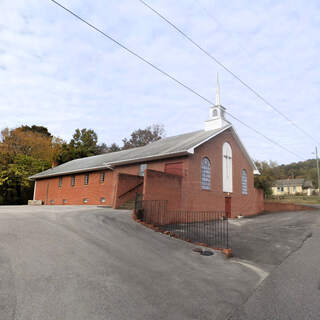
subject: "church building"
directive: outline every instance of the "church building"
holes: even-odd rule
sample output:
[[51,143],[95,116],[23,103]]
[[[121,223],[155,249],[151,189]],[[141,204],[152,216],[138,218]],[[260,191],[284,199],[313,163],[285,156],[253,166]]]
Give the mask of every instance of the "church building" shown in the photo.
[[205,122],[203,130],[183,134],[162,139],[142,147],[115,152],[73,160],[30,177],[35,182],[34,191],[34,200],[41,200],[44,205],[103,205],[115,208],[131,208],[137,195],[144,200],[168,200],[168,208],[175,210],[216,211],[231,211],[231,217],[256,214],[263,211],[263,191],[254,188],[254,174],[259,174],[256,168],[231,123],[227,121],[224,107],[220,104],[218,85],[217,92],[216,104],[209,109],[209,119]]

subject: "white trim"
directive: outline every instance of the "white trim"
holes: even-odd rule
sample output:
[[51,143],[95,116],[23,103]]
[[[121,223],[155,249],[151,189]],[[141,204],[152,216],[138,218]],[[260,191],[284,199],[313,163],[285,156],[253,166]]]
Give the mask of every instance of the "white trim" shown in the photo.
[[220,131],[216,132],[210,136],[199,143],[192,147],[187,150],[189,154],[194,154],[194,152],[195,148],[196,148],[209,140],[213,138],[224,131],[232,127],[231,123],[230,125],[227,126],[221,129]]
[[226,141],[223,143],[222,150],[222,167],[223,187],[223,192],[233,193],[233,153],[231,145]]
[[253,172],[254,175],[260,175],[262,174],[258,171],[260,170],[255,169]]
[[143,162],[147,161],[160,159],[172,157],[176,157],[186,155],[189,153],[188,150],[184,150],[186,151],[183,151],[168,153],[158,155],[146,156],[142,158],[135,158],[123,160],[121,161],[109,162],[110,165],[120,165],[132,163]]
[[188,150],[188,153],[193,154],[194,154],[195,147],[196,148],[209,140],[220,134],[226,130],[230,128],[232,129],[231,131],[233,135],[238,143],[245,156],[253,168],[254,169],[253,172],[255,174],[260,175],[260,173],[255,165],[253,161],[246,150],[245,146],[244,146],[232,124],[229,125],[223,128],[219,131],[215,133],[209,137],[205,139]]
[[66,175],[71,175],[75,173],[79,173],[91,171],[95,171],[101,169],[106,169],[114,170],[112,169],[114,168],[109,165],[105,165],[103,166],[93,167],[89,168],[85,168],[81,169],[71,170],[49,174],[43,176],[39,176],[39,177],[35,175],[28,178],[30,180],[45,179],[51,177]]
[[253,161],[246,150],[246,149],[239,137],[235,129],[232,126],[231,130],[232,129],[231,131],[236,139],[241,149],[245,155],[247,159],[253,168],[254,169],[253,172],[255,174],[260,174],[260,173],[255,165]]
[[29,177],[30,180],[43,179],[63,175],[67,175],[75,173],[79,173],[98,170],[102,169],[106,169],[114,170],[114,167],[133,163],[143,162],[167,158],[183,156],[190,154],[194,154],[196,148],[211,139],[225,131],[231,128],[231,132],[240,146],[241,149],[244,153],[247,159],[254,169],[254,174],[258,174],[258,171],[254,163],[248,154],[244,146],[232,125],[233,124],[229,124],[221,129],[222,130],[217,131],[208,137],[190,148],[189,149],[177,152],[166,153],[158,155],[147,156],[139,158],[135,158],[111,162],[103,162],[102,166],[72,170],[64,171],[55,173],[37,176],[37,174]]
[[154,156],[148,156],[141,158],[137,158],[129,159],[121,161],[110,162],[108,163],[104,162],[104,166],[102,166],[87,168],[58,172],[50,174],[51,173],[41,176],[33,176],[29,177],[30,180],[43,179],[45,179],[51,177],[66,175],[70,175],[70,174],[86,172],[90,171],[94,171],[102,169],[109,169],[114,170],[114,166],[119,165],[117,166],[128,164],[148,161],[166,158],[173,157],[183,156],[188,154],[188,151],[180,151],[182,152],[177,152],[162,154]]

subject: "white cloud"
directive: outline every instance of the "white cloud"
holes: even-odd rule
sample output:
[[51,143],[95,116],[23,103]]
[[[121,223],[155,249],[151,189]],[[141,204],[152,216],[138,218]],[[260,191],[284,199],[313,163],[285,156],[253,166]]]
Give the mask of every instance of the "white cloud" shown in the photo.
[[[208,114],[208,105],[204,102],[133,57],[69,15],[49,1],[15,1],[3,0],[0,4],[2,15],[0,23],[0,128],[7,126],[13,127],[22,124],[45,124],[51,132],[68,140],[76,127],[89,127],[96,130],[100,140],[108,143],[119,142],[134,129],[158,122],[163,123],[169,135],[201,129]],[[319,5],[315,0],[302,3],[298,1],[265,2],[191,0],[180,2],[149,0],[149,3],[175,22],[200,43],[298,124],[320,139],[318,120],[320,116],[319,101],[319,68],[318,60],[320,44],[318,33],[320,24]],[[220,72],[222,101],[232,114],[306,158],[310,157],[314,144],[256,97],[218,66],[137,1],[98,1],[60,0],[63,4],[71,8],[98,26],[103,30],[207,97],[214,100],[216,71]],[[270,144],[243,126],[233,122],[253,158],[289,162],[299,160],[284,151]]]

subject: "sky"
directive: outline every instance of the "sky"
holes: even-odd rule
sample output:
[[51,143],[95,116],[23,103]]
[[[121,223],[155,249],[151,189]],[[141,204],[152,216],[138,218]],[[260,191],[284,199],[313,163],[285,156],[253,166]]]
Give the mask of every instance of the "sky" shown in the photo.
[[[316,143],[320,141],[319,121],[320,81],[320,2],[316,0],[253,1],[189,0],[172,1],[168,0],[144,0],[174,23],[300,127],[307,131],[315,140],[305,135],[259,99],[222,68],[189,42],[137,0],[94,0],[60,0],[61,3],[154,64],[172,75],[211,101],[215,101],[216,74],[219,73],[221,98],[221,103],[230,113],[298,155],[297,157],[269,142],[233,119],[229,118],[252,158],[256,160],[272,160],[280,163],[289,163],[312,158]],[[210,105],[145,64],[67,13],[49,0],[0,0],[0,129],[34,124],[46,126],[52,134],[66,140],[70,139],[76,128],[91,128],[96,131],[100,142],[121,144],[122,139],[129,136],[132,131],[155,123],[164,124],[167,136],[204,129],[204,121],[208,119]]]

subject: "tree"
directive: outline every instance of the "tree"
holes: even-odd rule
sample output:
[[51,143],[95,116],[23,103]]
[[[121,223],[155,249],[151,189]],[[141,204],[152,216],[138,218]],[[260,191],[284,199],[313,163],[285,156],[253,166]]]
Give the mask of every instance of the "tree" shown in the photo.
[[132,148],[144,146],[152,142],[154,142],[164,137],[165,133],[165,131],[163,125],[155,124],[154,125],[146,127],[145,129],[139,129],[132,132],[131,135],[129,139],[125,138],[121,141],[123,141],[123,145],[122,149],[124,150]]
[[5,165],[0,167],[0,189],[2,197],[2,203],[7,204],[21,204],[26,203],[28,199],[32,199],[33,185],[34,183],[28,179],[28,177],[39,172],[50,168],[51,164],[46,160],[38,159],[28,156],[21,154],[17,154],[11,162]]
[[254,186],[257,188],[263,189],[265,198],[266,197],[268,197],[272,195],[272,191],[271,187],[273,182],[276,178],[274,171],[275,168],[278,167],[276,163],[271,161],[268,162],[264,161],[255,161],[255,164],[260,173],[260,175],[255,175],[254,180]]
[[22,126],[14,129],[10,129],[6,128],[1,131],[0,138],[0,151],[2,155],[7,154],[14,156],[18,154],[22,154],[36,158],[45,160],[52,161],[54,157],[53,153],[53,149],[58,149],[59,141],[55,139],[51,136],[30,130],[25,130]]
[[116,143],[112,143],[110,146],[110,147],[107,148],[107,152],[113,152],[120,151],[121,149]]
[[97,154],[103,154],[109,152],[109,148],[108,147],[105,143],[101,143],[101,144],[97,146]]
[[32,125],[31,127],[26,125],[22,125],[24,126],[21,126],[22,131],[30,131],[36,133],[38,133],[50,138],[53,136],[51,134],[46,127],[42,126]]
[[0,140],[0,204],[20,204],[25,203],[28,199],[32,198],[33,182],[28,179],[29,176],[49,168],[60,148],[60,140],[53,137],[45,127],[34,126],[30,127],[23,126],[13,129],[5,129],[1,131]]
[[57,163],[61,164],[71,160],[86,157],[97,155],[109,151],[105,143],[98,145],[98,139],[97,135],[94,130],[90,129],[82,128],[84,129],[76,129],[74,134],[72,138],[69,143],[65,142],[62,144],[60,153],[57,157]]

